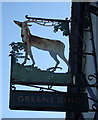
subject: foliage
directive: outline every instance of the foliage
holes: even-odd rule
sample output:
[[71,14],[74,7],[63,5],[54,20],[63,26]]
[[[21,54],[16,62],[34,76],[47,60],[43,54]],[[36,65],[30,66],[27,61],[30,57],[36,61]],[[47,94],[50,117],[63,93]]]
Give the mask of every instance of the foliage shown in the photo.
[[20,53],[18,52],[24,49],[25,51],[25,44],[21,42],[16,42],[18,43],[13,42],[9,45],[12,47],[12,51],[9,53]]
[[[69,34],[69,22],[67,21],[63,22],[60,22],[56,25],[54,27],[54,32],[58,32],[59,28],[62,32],[63,30],[63,35],[68,36]],[[67,19],[66,18],[66,20],[67,20]]]

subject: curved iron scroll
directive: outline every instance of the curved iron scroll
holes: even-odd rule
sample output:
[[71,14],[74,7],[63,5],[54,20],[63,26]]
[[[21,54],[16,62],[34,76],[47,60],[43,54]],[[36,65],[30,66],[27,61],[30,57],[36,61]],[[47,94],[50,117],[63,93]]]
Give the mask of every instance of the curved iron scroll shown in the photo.
[[93,99],[89,97],[88,98],[88,99],[96,103],[92,104],[91,108],[93,108],[89,111],[95,112],[93,111],[97,111],[97,107],[98,101],[97,99]]
[[91,84],[88,84],[96,87],[98,87],[97,82],[97,76],[95,75],[90,75],[92,74],[88,75],[87,79],[90,81],[94,81],[95,79],[95,83]]
[[65,34],[65,36],[69,35],[69,22],[71,22],[70,19],[69,21],[67,17],[65,20],[54,19],[40,18],[28,17],[28,15],[26,15],[25,18],[28,19],[27,22],[33,22],[43,26],[49,26],[47,27],[51,26],[49,27],[54,26],[54,30],[52,31],[57,32],[59,30],[61,30],[63,33],[63,37]]
[[11,90],[16,90],[16,87],[13,85],[11,85]]
[[95,112],[97,110],[97,106],[94,104],[93,103],[92,108]]

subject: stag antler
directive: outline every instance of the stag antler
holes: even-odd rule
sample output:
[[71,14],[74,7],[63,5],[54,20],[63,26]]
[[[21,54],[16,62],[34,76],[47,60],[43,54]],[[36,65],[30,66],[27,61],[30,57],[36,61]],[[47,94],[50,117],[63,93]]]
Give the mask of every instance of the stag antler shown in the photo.
[[25,23],[28,23],[33,22],[43,26],[51,27],[56,25],[57,23],[56,22],[52,22],[52,21],[48,19],[44,20],[43,18],[39,18],[37,19],[30,17],[29,18],[27,14],[25,17],[29,20],[26,20]]

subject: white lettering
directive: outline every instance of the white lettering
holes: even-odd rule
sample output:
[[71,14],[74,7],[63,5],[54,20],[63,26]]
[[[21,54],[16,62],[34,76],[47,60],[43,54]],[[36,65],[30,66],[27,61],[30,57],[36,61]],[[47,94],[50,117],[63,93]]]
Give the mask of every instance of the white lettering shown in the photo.
[[49,100],[49,97],[42,97],[42,102],[47,102],[48,104]]
[[62,97],[58,97],[57,102],[59,103],[63,103],[63,101]]
[[35,96],[32,96],[31,98],[31,102],[36,102]]
[[20,96],[17,98],[19,102],[24,102],[24,97],[22,96]]
[[41,97],[39,96],[36,97],[36,102],[41,103]]
[[50,97],[50,103],[54,103],[54,97]]
[[25,96],[25,102],[30,102],[30,97],[29,96]]

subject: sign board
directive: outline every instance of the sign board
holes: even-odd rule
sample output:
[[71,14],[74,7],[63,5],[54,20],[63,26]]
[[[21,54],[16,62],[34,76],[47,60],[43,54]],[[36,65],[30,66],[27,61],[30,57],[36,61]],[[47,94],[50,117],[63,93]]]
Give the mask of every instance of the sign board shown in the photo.
[[35,91],[22,91],[16,90],[18,91],[11,91],[10,96],[10,109],[15,110],[30,110],[47,111],[58,111],[62,112],[69,111],[75,111],[80,112],[78,111],[87,112],[89,108],[88,106],[88,102],[87,95],[86,93],[71,93],[57,92]]
[[30,84],[45,85],[53,85],[64,86],[72,83],[71,74],[70,72],[66,73],[55,73],[48,71],[43,71],[35,67],[29,65],[23,66],[18,63],[13,62],[11,65],[11,83],[16,84]]

